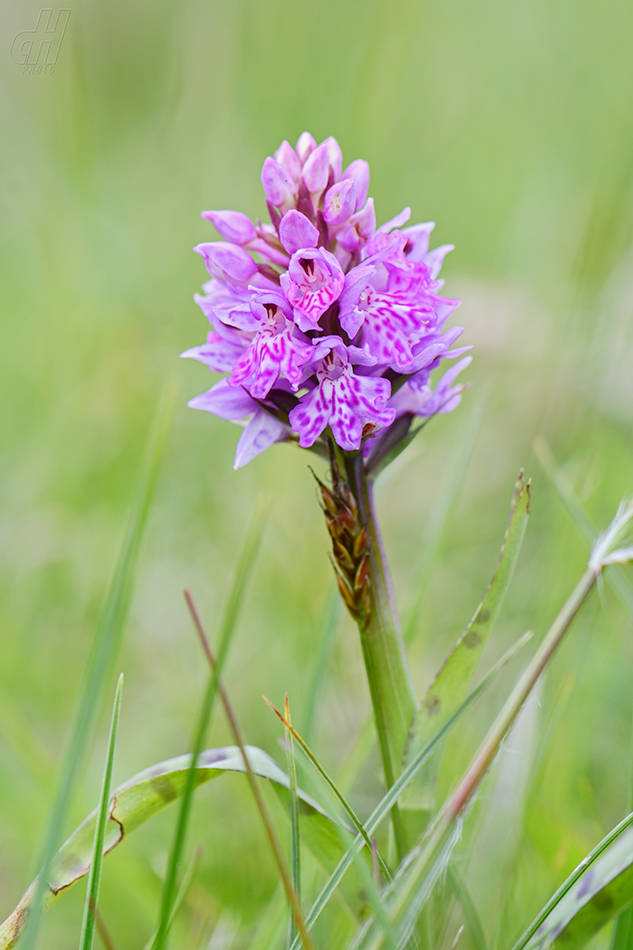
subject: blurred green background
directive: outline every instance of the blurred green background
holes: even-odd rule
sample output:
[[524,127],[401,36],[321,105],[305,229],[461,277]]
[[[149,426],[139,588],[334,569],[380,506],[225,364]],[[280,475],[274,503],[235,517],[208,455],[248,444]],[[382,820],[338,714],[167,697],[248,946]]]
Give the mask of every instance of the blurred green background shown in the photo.
[[[546,438],[594,521],[603,526],[633,484],[633,120],[633,6],[614,0],[485,0],[332,2],[265,0],[75,3],[53,75],[30,75],[8,55],[15,34],[36,28],[38,5],[5,1],[1,13],[2,291],[0,510],[0,919],[9,914],[34,872],[85,662],[135,489],[149,428],[168,377],[182,380],[178,408],[149,519],[119,666],[127,675],[115,781],[187,749],[206,671],[180,593],[191,587],[211,630],[257,493],[270,492],[272,512],[229,664],[226,680],[249,740],[284,762],[276,721],[260,700],[263,692],[280,705],[286,688],[300,728],[333,587],[324,530],[306,452],[278,445],[236,474],[231,470],[237,428],[186,407],[186,400],[211,385],[206,367],[176,358],[205,337],[205,320],[191,298],[206,276],[192,246],[215,235],[200,210],[230,208],[264,216],[259,169],[283,138],[337,136],[347,160],[368,159],[379,221],[411,204],[413,221],[436,220],[435,243],[457,244],[444,269],[448,295],[464,299],[456,317],[476,355],[468,376],[475,383],[456,414],[435,421],[384,478],[378,501],[403,616],[407,617],[422,576],[429,582],[412,649],[413,674],[420,693],[471,615],[494,568],[517,469],[533,476],[532,518],[519,568],[484,664],[530,627],[541,637],[581,570],[587,549],[532,451],[535,438]],[[493,947],[506,948],[579,859],[626,813],[631,773],[633,621],[607,586],[603,602],[594,595],[500,756],[467,826],[476,856],[460,862]],[[191,846],[203,845],[201,868],[174,933],[176,947],[206,947],[213,926],[212,949],[245,947],[275,887],[275,873],[244,782],[233,775],[198,792]],[[156,922],[161,879],[175,813],[168,810],[107,859],[101,908],[118,950],[142,946]],[[318,708],[317,750],[334,775],[341,776],[369,710],[361,656],[353,623],[341,615]],[[451,739],[441,782],[445,790],[463,766],[518,669],[518,664]],[[84,888],[78,887],[50,913],[41,945],[55,950],[77,942]],[[73,807],[73,823],[97,801],[106,715]],[[426,545],[446,484],[462,475],[430,571]],[[371,756],[350,794],[363,815],[379,796],[378,761]],[[218,713],[208,745],[230,741]],[[458,450],[479,425],[470,458]]]

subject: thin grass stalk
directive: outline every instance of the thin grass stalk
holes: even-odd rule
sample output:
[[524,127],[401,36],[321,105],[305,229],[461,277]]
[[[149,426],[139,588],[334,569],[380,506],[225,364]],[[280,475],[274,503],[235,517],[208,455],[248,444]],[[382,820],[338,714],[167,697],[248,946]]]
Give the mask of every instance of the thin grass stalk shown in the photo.
[[92,950],[94,939],[100,888],[106,827],[109,815],[109,805],[111,785],[122,698],[123,674],[121,674],[118,681],[114,703],[98,813],[96,821],[94,843],[92,858],[88,881],[82,928],[79,946],[81,950]]
[[192,757],[185,784],[174,839],[171,850],[164,884],[159,922],[153,946],[154,950],[164,950],[169,932],[174,904],[176,899],[180,866],[186,843],[196,781],[196,764],[203,747],[218,689],[219,677],[223,669],[236,625],[239,610],[244,598],[246,584],[250,576],[261,538],[267,507],[260,501],[257,505],[242,549],[238,557],[233,580],[227,600],[220,629],[217,663],[211,670],[199,716],[192,747]]
[[[394,803],[433,754],[441,742],[461,717],[481,695],[500,671],[522,648],[531,639],[532,633],[527,633],[497,661],[478,685],[473,689],[460,706],[418,753],[377,806],[364,824],[367,834],[373,835],[380,824],[390,812]],[[364,839],[360,836],[352,843],[323,887],[306,918],[306,923],[309,929],[313,927],[346,872],[352,864],[354,856],[365,844]],[[299,942],[295,941],[289,950],[298,950]]]
[[[291,722],[288,694],[286,692],[284,702],[284,712],[285,720],[288,724],[285,730],[287,767],[289,782],[289,801],[291,836],[291,866],[293,886],[300,907],[301,904],[301,844],[299,814],[299,801],[297,791],[297,777],[294,750],[293,733]],[[296,933],[294,918],[291,912],[290,931],[290,943],[294,940]]]
[[289,735],[296,740],[316,771],[320,775],[345,811],[372,854],[375,854],[376,860],[387,883],[393,879],[388,866],[377,849],[375,840],[370,837],[361,821],[345,797],[326,771],[301,735],[292,725],[288,718],[277,709],[271,701],[264,696],[264,700],[281,721]]
[[104,686],[108,679],[117,656],[129,605],[133,573],[137,561],[160,461],[170,429],[178,391],[177,384],[171,379],[164,390],[152,429],[130,518],[91,650],[76,710],[73,731],[64,759],[56,797],[44,842],[40,863],[42,869],[39,875],[23,939],[24,950],[33,950],[36,942],[41,912],[48,888],[48,874],[62,834],[102,699]]
[[225,688],[219,678],[219,669],[218,662],[211,647],[190,591],[184,591],[185,599],[208,662],[216,677],[220,696],[231,732],[241,754],[251,790],[281,879],[291,908],[298,933],[305,950],[314,950],[312,941],[306,926],[295,889],[285,862],[282,849],[246,752],[244,739],[236,716]]

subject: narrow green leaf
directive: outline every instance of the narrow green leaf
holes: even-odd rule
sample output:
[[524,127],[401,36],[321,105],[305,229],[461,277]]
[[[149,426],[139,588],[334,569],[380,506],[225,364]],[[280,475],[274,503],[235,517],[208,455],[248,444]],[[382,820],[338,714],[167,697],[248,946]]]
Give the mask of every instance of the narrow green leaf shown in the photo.
[[203,748],[218,690],[218,685],[236,626],[240,608],[243,602],[247,583],[252,572],[260,543],[269,506],[261,497],[257,503],[241,550],[238,556],[220,627],[216,667],[211,669],[199,715],[192,747],[192,762],[183,792],[181,804],[166,873],[156,938],[154,944],[154,950],[165,950],[173,908],[176,897],[181,863],[186,843],[196,781],[196,761]]
[[[110,802],[102,854],[108,854],[141,825],[182,796],[193,758],[188,754],[155,765],[136,775],[113,792]],[[45,885],[42,909],[48,909],[74,884],[89,873],[98,812],[96,808],[78,827],[63,845],[49,866],[48,881]],[[313,842],[318,861],[323,853],[322,843],[337,839],[332,833],[332,819],[313,798],[298,789],[301,805],[303,838],[312,850]],[[198,756],[195,771],[196,788],[228,772],[245,773],[245,765],[238,747],[230,746],[204,751]],[[37,876],[14,911],[0,926],[0,950],[11,950],[23,932],[41,876]],[[287,795],[289,780],[285,773],[270,756],[257,747],[247,746],[247,755],[254,773],[272,783]],[[329,863],[332,851],[326,855]]]
[[[461,717],[480,696],[491,683],[500,671],[520,650],[533,636],[529,633],[521,638],[489,671],[479,684],[471,692],[456,710],[411,761],[389,790],[364,824],[365,831],[371,836],[389,813],[394,804],[421,768]],[[359,835],[345,853],[318,896],[305,920],[309,929],[313,926],[353,862],[354,857],[365,845],[364,839]],[[299,943],[296,939],[289,950],[298,950]]]
[[86,897],[80,942],[80,950],[92,950],[93,945],[101,879],[103,854],[112,776],[122,697],[123,673],[119,678],[115,697],[111,725],[99,807],[97,812],[94,841]]
[[568,947],[572,950],[581,947],[616,914],[633,900],[633,812],[610,832],[583,860],[550,899],[514,946],[513,950],[544,950],[552,946]]
[[[313,767],[325,782],[327,786],[351,820],[353,825],[364,840],[371,853],[373,844],[362,823],[345,797],[331,778],[301,735],[294,728],[286,717],[282,715],[270,701],[264,697],[267,703],[284,724],[286,731],[295,739]],[[376,858],[386,881],[391,881],[391,873],[382,856],[376,850]]]
[[[530,482],[525,482],[521,471],[515,485],[509,520],[497,565],[491,581],[473,617],[427,690],[413,721],[409,742],[405,755],[405,763],[410,762],[459,705],[466,693],[502,604],[516,566],[529,516]],[[434,790],[440,759],[438,754],[419,774],[403,799],[402,808],[412,813],[405,817],[411,837],[417,838],[432,807]]]
[[97,628],[82,686],[75,716],[73,731],[63,763],[57,794],[45,838],[41,860],[43,870],[32,901],[29,906],[28,927],[25,939],[25,950],[33,950],[37,936],[39,916],[46,894],[45,883],[50,865],[59,843],[94,725],[102,699],[104,686],[111,674],[120,645],[129,604],[133,577],[159,464],[170,428],[177,394],[177,386],[171,380],[165,389],[153,428],[131,515],[109,590]]

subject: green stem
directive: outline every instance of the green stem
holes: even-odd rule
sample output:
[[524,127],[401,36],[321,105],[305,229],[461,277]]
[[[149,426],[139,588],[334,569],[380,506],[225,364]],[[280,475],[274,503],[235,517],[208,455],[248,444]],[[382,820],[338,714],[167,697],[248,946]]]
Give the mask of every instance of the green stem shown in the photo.
[[[359,621],[359,630],[383,764],[386,785],[389,789],[401,772],[406,742],[417,705],[410,671],[401,632],[390,575],[373,503],[372,485],[365,472],[361,452],[346,457],[346,468],[350,486],[358,505],[361,520],[369,535],[370,583],[370,615]],[[398,810],[395,806],[392,813],[396,843],[400,856],[404,855],[404,836]]]

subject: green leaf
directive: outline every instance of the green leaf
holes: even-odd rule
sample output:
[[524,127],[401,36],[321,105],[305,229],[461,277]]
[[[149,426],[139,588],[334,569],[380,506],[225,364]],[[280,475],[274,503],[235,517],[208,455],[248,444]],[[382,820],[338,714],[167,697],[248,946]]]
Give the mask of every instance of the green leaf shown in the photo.
[[[110,802],[103,849],[104,855],[110,852],[138,827],[182,796],[191,764],[192,755],[184,755],[155,765],[138,774],[116,790]],[[82,823],[60,849],[51,863],[47,881],[44,885],[43,909],[48,909],[67,889],[89,873],[98,812],[96,808]],[[298,789],[302,821],[302,837],[328,870],[334,855],[340,856],[342,850],[330,817],[311,797]],[[230,746],[205,751],[199,756],[195,770],[195,783],[197,787],[228,772],[246,772],[239,747]],[[31,885],[10,917],[0,927],[0,950],[8,950],[13,947],[24,930],[39,882],[40,876]],[[289,782],[287,775],[270,756],[257,747],[247,746],[248,759],[255,774],[272,782],[287,797]]]
[[[414,718],[405,757],[405,764],[410,763],[430,739],[459,706],[465,696],[507,591],[518,559],[529,515],[530,482],[524,482],[521,471],[515,485],[509,520],[495,572],[482,600],[473,617],[429,687]],[[434,789],[440,762],[439,753],[422,770],[402,801],[402,809],[414,813],[404,817],[412,836],[417,837],[422,828],[418,826],[432,809]]]
[[31,900],[28,932],[25,939],[25,950],[31,950],[36,941],[39,913],[45,899],[44,879],[59,843],[99,709],[105,685],[112,671],[120,645],[129,604],[133,578],[160,461],[171,425],[177,390],[172,382],[165,389],[153,428],[127,529],[95,635],[77,707],[73,732],[64,760],[57,794],[45,838],[41,862],[44,872]]
[[633,812],[610,832],[583,860],[556,892],[514,946],[513,950],[546,950],[550,947],[576,950],[586,945],[590,938],[633,900]]
[[100,888],[105,834],[108,817],[111,784],[115,750],[121,707],[123,680],[123,674],[121,674],[118,682],[113,709],[106,762],[103,779],[101,797],[96,819],[96,825],[90,871],[87,889],[80,943],[80,950],[92,950]]

